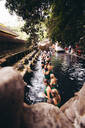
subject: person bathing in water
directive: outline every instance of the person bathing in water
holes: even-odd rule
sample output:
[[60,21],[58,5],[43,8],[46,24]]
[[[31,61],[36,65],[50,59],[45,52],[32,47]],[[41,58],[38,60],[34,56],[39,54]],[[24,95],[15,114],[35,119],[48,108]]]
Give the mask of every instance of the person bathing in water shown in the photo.
[[50,82],[50,72],[46,66],[43,71],[44,77],[46,79]]
[[47,66],[47,67],[49,71],[53,72],[53,67],[50,61]]
[[50,86],[55,88],[58,89],[58,86],[57,81],[58,81],[54,75],[55,74],[51,74],[50,77]]
[[48,68],[48,62],[46,62],[44,67],[45,68],[43,69]]
[[43,70],[45,65],[45,64],[43,60],[41,63],[41,66]]
[[44,79],[45,88],[44,91],[44,95],[46,99],[46,101],[51,99],[49,98],[52,98],[51,91],[52,91],[50,86],[47,80],[48,79]]
[[48,56],[46,58],[46,62],[48,62],[49,63],[51,58]]
[[57,105],[59,107],[60,106],[61,98],[57,90],[58,89],[53,89],[51,93],[52,93],[52,98],[53,96],[52,100],[52,104]]
[[45,79],[44,78],[44,83],[46,87],[45,86],[44,93],[44,97],[46,98],[46,102],[50,103],[51,104],[57,105],[59,108],[59,103],[60,105],[61,98],[57,90],[57,89],[54,88],[52,89],[49,84],[47,80]]

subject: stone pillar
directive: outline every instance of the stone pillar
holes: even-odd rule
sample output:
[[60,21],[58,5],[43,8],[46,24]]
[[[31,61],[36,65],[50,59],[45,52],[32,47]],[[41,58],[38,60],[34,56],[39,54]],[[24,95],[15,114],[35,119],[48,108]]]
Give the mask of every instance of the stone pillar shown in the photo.
[[15,70],[11,67],[7,67],[0,69],[0,128],[18,128],[20,127],[23,109],[22,108],[22,104],[24,100],[24,86],[25,84],[20,74]]

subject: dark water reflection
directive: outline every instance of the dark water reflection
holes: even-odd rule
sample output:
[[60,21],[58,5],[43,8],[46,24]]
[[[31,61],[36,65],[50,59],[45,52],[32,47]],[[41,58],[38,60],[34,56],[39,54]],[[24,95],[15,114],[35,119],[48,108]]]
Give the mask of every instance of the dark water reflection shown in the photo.
[[[57,52],[52,58],[52,60],[51,60],[54,67],[53,71],[56,77],[57,79],[58,77],[59,91],[62,99],[61,104],[61,105],[65,103],[68,99],[72,97],[76,91],[80,90],[80,89],[85,81],[85,61],[74,56],[69,55],[65,54],[59,54],[61,53],[57,54]],[[31,86],[30,84],[28,85],[29,89],[29,91],[28,95],[33,102],[32,103],[40,102],[44,101],[43,93],[44,91],[45,85],[44,87],[43,81],[43,77],[44,77],[42,72],[41,65],[41,59],[40,56],[38,61],[34,72],[33,75],[30,80]]]
[[53,58],[52,56],[52,63],[54,66],[54,73],[57,78],[58,78],[59,89],[60,95],[61,93],[62,100],[61,105],[67,101],[67,100],[73,96],[76,91],[79,91],[85,81],[85,60],[82,60],[74,56],[65,54],[57,54],[57,52]]

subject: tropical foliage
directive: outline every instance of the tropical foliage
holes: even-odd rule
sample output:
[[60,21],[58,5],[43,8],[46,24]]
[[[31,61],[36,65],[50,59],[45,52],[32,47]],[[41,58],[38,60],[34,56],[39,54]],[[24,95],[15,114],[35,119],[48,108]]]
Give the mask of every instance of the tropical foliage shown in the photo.
[[76,42],[78,42],[80,38],[80,37],[84,36],[85,32],[84,30],[85,16],[84,12],[85,2],[84,0],[80,1],[82,0],[56,0],[52,5],[51,7],[52,9],[50,18],[47,23],[47,26],[49,30],[49,35],[52,39],[54,41],[59,40],[57,41],[62,41],[62,45],[65,46],[63,45],[68,45],[70,44],[74,46]]
[[79,42],[80,38],[84,36],[85,32],[84,27],[85,29],[85,9],[84,11],[85,5],[85,0],[6,0],[6,7],[9,8],[11,13],[14,11],[15,11],[17,15],[21,16],[26,22],[26,23],[22,30],[23,30],[27,33],[30,34],[30,40],[34,40],[35,42],[38,40],[39,36],[39,34],[41,34],[43,38],[43,31],[41,28],[41,24],[43,21],[45,25],[46,23],[47,28],[48,36],[54,42],[57,40],[62,42],[62,45],[65,46],[70,44],[73,46],[75,46],[76,42]]

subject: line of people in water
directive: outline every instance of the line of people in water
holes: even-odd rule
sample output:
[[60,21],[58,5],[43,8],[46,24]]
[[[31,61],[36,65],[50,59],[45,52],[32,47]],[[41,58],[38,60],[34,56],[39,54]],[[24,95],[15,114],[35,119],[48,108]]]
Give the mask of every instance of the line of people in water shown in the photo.
[[61,100],[60,93],[59,95],[58,88],[58,83],[57,85],[58,81],[53,73],[53,67],[51,63],[51,54],[52,54],[49,50],[48,52],[44,51],[41,56],[41,65],[44,76],[44,83],[45,87],[44,92],[44,96],[46,100],[46,102],[56,105],[59,107]]

